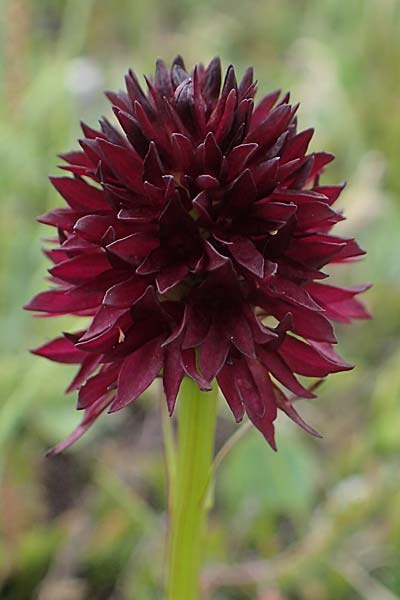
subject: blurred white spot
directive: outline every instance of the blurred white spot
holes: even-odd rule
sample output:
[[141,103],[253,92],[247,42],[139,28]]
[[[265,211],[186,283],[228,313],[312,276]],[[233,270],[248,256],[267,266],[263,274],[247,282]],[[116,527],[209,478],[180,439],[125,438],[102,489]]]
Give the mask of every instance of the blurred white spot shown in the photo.
[[335,504],[339,507],[343,508],[354,503],[357,503],[365,501],[370,497],[370,488],[366,479],[360,475],[354,475],[339,482],[332,491],[330,497],[334,504]]
[[103,75],[101,69],[93,59],[86,57],[79,57],[71,60],[67,67],[66,78],[65,83],[68,90],[74,95],[83,100],[86,100],[94,95],[96,95],[103,86]]

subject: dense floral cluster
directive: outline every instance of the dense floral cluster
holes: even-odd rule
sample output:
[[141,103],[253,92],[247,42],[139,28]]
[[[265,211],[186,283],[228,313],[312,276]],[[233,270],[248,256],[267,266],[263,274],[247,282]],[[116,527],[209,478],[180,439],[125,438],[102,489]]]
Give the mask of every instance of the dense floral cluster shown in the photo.
[[58,229],[57,245],[45,252],[55,265],[49,270],[54,288],[36,296],[26,308],[49,315],[75,314],[89,317],[87,328],[55,339],[34,352],[57,362],[80,364],[80,369],[67,391],[79,390],[78,409],[85,410],[82,424],[54,451],[60,451],[81,436],[103,411],[115,412],[136,400],[157,376],[162,376],[167,404],[172,414],[182,377],[189,376],[205,391],[215,378],[237,421],[246,414],[274,448],[274,422],[279,408],[310,433],[317,433],[300,418],[284,388],[296,397],[312,398],[313,394],[295,376],[321,377],[350,368],[332,349],[336,341],[331,321],[348,322],[368,315],[355,296],[366,287],[340,288],[322,282],[328,276],[321,270],[330,263],[342,263],[364,254],[354,240],[330,235],[331,228],[344,218],[331,208],[344,186],[319,184],[319,175],[334,156],[324,152],[306,153],[314,130],[296,131],[296,106],[289,105],[289,94],[280,99],[279,91],[268,94],[254,107],[256,87],[250,67],[238,85],[231,65],[222,83],[219,58],[188,73],[181,57],[176,57],[170,70],[158,59],[154,78],[146,79],[146,94],[132,71],[126,76],[127,92],[108,93],[119,127],[102,118],[100,132],[82,124],[81,150],[61,155],[73,177],[55,177],[50,180],[69,206],[52,210],[38,220]]

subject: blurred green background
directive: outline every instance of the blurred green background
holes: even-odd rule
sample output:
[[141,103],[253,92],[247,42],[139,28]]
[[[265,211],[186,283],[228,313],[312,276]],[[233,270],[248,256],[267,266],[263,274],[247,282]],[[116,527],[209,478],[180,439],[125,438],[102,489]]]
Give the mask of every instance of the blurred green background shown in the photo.
[[[44,450],[65,436],[77,422],[73,396],[62,395],[72,370],[29,355],[27,351],[72,324],[68,320],[34,319],[20,307],[43,286],[46,264],[39,239],[52,233],[35,222],[35,217],[59,202],[46,177],[56,172],[56,153],[75,148],[81,117],[94,126],[99,115],[111,113],[101,90],[121,87],[125,71],[131,66],[139,73],[151,72],[158,54],[170,61],[179,51],[189,65],[220,54],[226,67],[232,61],[240,72],[253,63],[262,93],[278,87],[291,90],[293,100],[301,102],[300,126],[316,126],[314,148],[335,152],[338,158],[325,175],[325,182],[349,181],[341,201],[348,217],[340,231],[357,235],[369,255],[365,261],[335,274],[344,284],[371,281],[376,285],[364,298],[375,318],[338,331],[343,355],[358,366],[353,372],[334,376],[321,387],[319,400],[301,402],[302,413],[325,435],[322,441],[312,439],[283,418],[278,425],[279,452],[275,456],[256,433],[248,434],[221,465],[205,551],[204,598],[219,600],[392,600],[400,597],[400,179],[400,2],[396,0],[247,0],[118,0],[2,0],[0,22],[1,81],[0,86],[0,288],[0,387],[2,391],[0,409],[0,599],[5,600],[154,600],[162,598],[166,493],[157,390],[152,390],[133,408],[101,420],[87,437],[62,456],[46,459]],[[220,446],[236,427],[221,403],[217,442]]]

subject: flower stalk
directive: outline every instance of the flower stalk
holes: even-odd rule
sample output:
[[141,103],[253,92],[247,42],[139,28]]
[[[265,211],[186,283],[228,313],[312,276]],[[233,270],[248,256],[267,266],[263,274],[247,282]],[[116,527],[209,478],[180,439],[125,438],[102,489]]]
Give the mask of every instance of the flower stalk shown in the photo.
[[202,544],[206,519],[207,508],[205,491],[209,483],[214,445],[218,389],[215,383],[211,392],[201,392],[196,384],[186,376],[182,382],[178,404],[178,426],[176,467],[173,490],[170,485],[172,496],[170,503],[170,519],[167,594],[167,600],[199,600],[199,581],[202,553]]

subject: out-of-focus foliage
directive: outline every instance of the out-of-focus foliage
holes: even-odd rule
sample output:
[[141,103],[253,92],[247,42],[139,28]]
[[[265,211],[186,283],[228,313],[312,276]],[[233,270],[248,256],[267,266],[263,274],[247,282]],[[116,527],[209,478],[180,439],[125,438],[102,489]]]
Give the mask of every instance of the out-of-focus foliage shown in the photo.
[[[46,460],[44,450],[67,434],[78,420],[73,397],[63,395],[71,370],[30,356],[26,351],[72,323],[38,319],[23,313],[20,306],[42,287],[45,264],[39,237],[52,234],[36,224],[33,218],[59,202],[47,181],[47,174],[56,172],[57,153],[72,148],[79,133],[79,117],[94,125],[98,115],[111,112],[100,90],[121,86],[124,71],[131,65],[139,72],[151,72],[157,54],[169,60],[179,51],[189,64],[220,54],[225,64],[234,62],[240,70],[253,63],[261,91],[278,87],[291,88],[293,99],[301,101],[300,125],[316,127],[315,145],[338,154],[325,181],[348,180],[342,203],[348,218],[341,230],[357,234],[369,254],[366,262],[354,266],[347,282],[375,281],[366,299],[376,319],[339,332],[344,356],[358,365],[354,372],[334,376],[322,387],[319,401],[301,403],[300,408],[325,437],[321,442],[310,439],[283,420],[278,426],[280,453],[276,456],[255,433],[248,434],[221,465],[207,540],[204,579],[205,596],[217,600],[353,600],[392,600],[400,596],[400,177],[398,167],[400,144],[400,3],[396,0],[282,0],[275,2],[224,0],[2,0],[0,28],[0,255],[1,259],[0,434],[0,597],[5,600],[162,599],[166,497],[159,416],[156,390],[123,415],[106,416],[88,437],[63,456]],[[235,430],[231,416],[221,411],[218,446]]]

